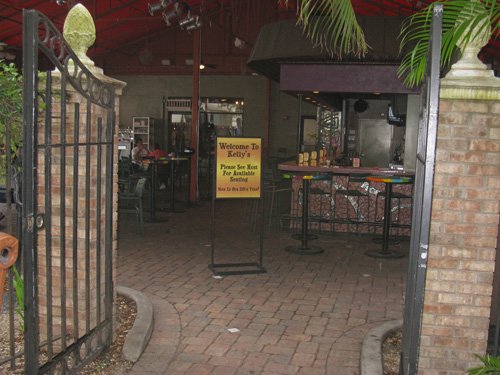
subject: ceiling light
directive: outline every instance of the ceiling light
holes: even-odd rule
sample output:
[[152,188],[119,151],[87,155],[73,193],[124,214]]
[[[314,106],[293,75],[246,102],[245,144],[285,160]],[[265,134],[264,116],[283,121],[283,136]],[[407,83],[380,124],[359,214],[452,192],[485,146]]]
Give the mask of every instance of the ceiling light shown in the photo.
[[315,94],[318,94],[320,92],[316,90],[312,92]]
[[171,26],[171,20],[174,18],[178,17],[181,13],[181,11],[179,7],[179,3],[175,3],[173,9],[168,12],[163,12],[162,15],[164,20],[167,25],[167,26]]
[[235,37],[234,42],[235,47],[239,49],[244,49],[246,45],[246,42],[238,37]]
[[179,21],[179,25],[182,30],[191,31],[196,29],[202,26],[202,22],[199,16],[197,15],[192,17],[188,11],[188,16],[183,19]]
[[179,25],[181,29],[185,29],[188,25],[194,21],[194,18],[188,15],[189,16],[183,19],[179,20]]
[[167,3],[163,0],[157,3],[149,3],[148,5],[148,9],[151,16],[152,16],[157,12],[165,8],[167,4],[165,4]]
[[202,62],[199,66],[200,71],[201,70],[205,69],[205,66]]

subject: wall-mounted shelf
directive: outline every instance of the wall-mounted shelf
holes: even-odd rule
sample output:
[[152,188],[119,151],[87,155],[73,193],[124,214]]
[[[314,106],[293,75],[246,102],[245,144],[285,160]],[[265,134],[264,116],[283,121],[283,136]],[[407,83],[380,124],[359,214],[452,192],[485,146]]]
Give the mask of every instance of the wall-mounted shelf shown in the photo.
[[153,145],[154,141],[154,119],[150,117],[133,117],[133,123],[132,125],[134,137],[134,143],[138,138],[142,139],[143,143],[147,149],[151,149]]

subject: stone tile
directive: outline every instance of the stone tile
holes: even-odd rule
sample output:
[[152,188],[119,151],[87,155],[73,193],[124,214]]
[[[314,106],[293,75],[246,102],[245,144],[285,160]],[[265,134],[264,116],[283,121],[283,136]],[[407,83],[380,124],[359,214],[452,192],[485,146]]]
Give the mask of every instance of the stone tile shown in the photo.
[[[133,374],[260,374],[320,374],[359,375],[360,348],[364,336],[375,322],[401,316],[407,259],[384,261],[367,259],[362,252],[367,243],[371,243],[371,236],[351,236],[338,233],[333,236],[321,236],[314,243],[329,250],[323,254],[307,257],[286,253],[282,248],[291,243],[290,232],[272,232],[265,240],[265,253],[264,260],[268,274],[227,276],[215,280],[207,267],[209,261],[210,225],[211,210],[209,204],[202,203],[201,207],[191,208],[184,214],[170,215],[168,225],[145,224],[145,239],[136,238],[134,230],[127,230],[127,223],[120,223],[117,270],[118,282],[123,285],[144,291],[154,299],[155,329],[146,351],[134,368]],[[256,256],[255,235],[241,221],[241,214],[244,210],[240,202],[221,202],[220,213],[224,219],[217,228],[217,253],[221,260],[238,261]],[[241,331],[234,334],[228,333],[227,328],[237,328]],[[140,258],[136,253],[140,245]],[[158,204],[166,204],[159,198]]]
[[265,371],[273,372],[279,374],[285,374],[290,375],[298,373],[299,367],[294,365],[290,365],[273,362],[269,362],[264,368]]
[[250,353],[247,358],[243,361],[242,366],[242,367],[247,368],[253,370],[261,370],[265,367],[264,366],[268,361],[270,357],[270,354],[264,353]]
[[205,350],[205,354],[212,356],[222,356],[231,348],[231,344],[223,344],[215,343],[211,345]]
[[315,355],[314,354],[302,353],[297,353],[293,355],[293,357],[291,363],[298,366],[305,367],[309,367],[313,364],[315,359]]

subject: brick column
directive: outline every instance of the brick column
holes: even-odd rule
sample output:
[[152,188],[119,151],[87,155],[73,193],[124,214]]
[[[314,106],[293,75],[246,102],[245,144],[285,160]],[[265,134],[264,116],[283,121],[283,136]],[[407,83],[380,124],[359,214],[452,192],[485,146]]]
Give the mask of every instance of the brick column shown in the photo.
[[419,374],[464,374],[465,370],[479,364],[474,354],[484,355],[486,351],[497,243],[500,203],[500,80],[483,66],[473,67],[467,65],[467,69],[453,69],[448,76],[441,81],[437,150],[428,265],[421,336],[419,363]]
[[[98,141],[98,121],[102,121],[103,132],[106,132],[106,110],[94,104],[90,104],[89,129],[87,126],[87,99],[69,84],[65,84],[66,94],[65,139],[61,139],[61,73],[57,71],[52,72],[52,113],[50,139],[51,145],[66,144],[64,158],[60,147],[52,147],[50,152],[51,170],[45,171],[45,148],[37,148],[37,212],[45,212],[45,196],[51,196],[51,226],[40,231],[37,238],[38,281],[40,342],[44,342],[48,337],[48,312],[51,312],[52,337],[55,351],[61,349],[62,316],[65,315],[66,344],[70,344],[77,338],[86,333],[86,320],[88,320],[89,329],[93,329],[105,316],[104,305],[101,306],[100,316],[97,316],[97,300],[104,301],[105,293],[105,233],[103,228],[109,229],[105,222],[105,210],[106,202],[112,201],[112,243],[113,285],[116,279],[117,225],[117,185],[118,153],[117,144],[119,101],[125,83],[106,76],[89,58],[78,56],[96,78],[115,87],[115,111],[113,161],[113,185],[111,190],[106,189],[105,179],[112,172],[105,168],[106,154],[106,147],[95,145]],[[74,30],[65,22],[64,31],[65,38],[70,42],[72,37],[78,42],[88,43],[89,39],[88,31],[79,24]],[[81,4],[77,4],[70,12],[74,21],[79,15],[83,17],[84,21],[93,25],[90,14]],[[88,146],[74,146],[75,136],[75,104],[79,105],[78,143],[94,143]],[[45,144],[45,120],[42,114],[37,128],[38,144]],[[97,247],[101,248],[100,265],[99,296],[96,287],[98,263]],[[99,202],[97,198],[97,177],[99,169],[101,173],[101,194]],[[77,314],[79,322],[78,333],[75,329],[75,301],[78,305]],[[65,263],[62,262],[63,232],[65,236]],[[87,297],[84,286],[88,277],[91,287]],[[50,250],[47,247],[46,234],[49,230],[51,234]],[[96,158],[99,146],[102,151],[101,166]],[[50,175],[50,192],[45,184],[46,173]],[[84,49],[72,46],[75,51],[85,54],[89,45]],[[81,82],[82,87],[89,87],[89,81],[84,77]],[[74,182],[78,180],[78,195],[73,189]],[[73,240],[76,244],[76,258],[73,257]],[[61,173],[65,170],[65,180],[61,185]],[[47,266],[47,251],[51,257],[51,264]],[[48,278],[50,274],[52,288],[48,290]],[[63,213],[62,191],[66,197],[64,201],[65,209]],[[87,255],[89,259],[89,270],[85,270]],[[90,167],[88,181],[86,173],[87,163]],[[87,313],[86,298],[89,299],[89,316]],[[78,156],[78,165],[75,171],[75,156]],[[76,212],[73,204],[75,199],[78,206]],[[73,272],[73,265],[77,263],[77,271]],[[60,227],[64,216],[65,228]],[[86,222],[86,216],[90,217],[88,228]],[[63,290],[66,296],[63,302],[62,294]],[[87,151],[91,153],[87,162]],[[87,140],[87,128],[90,132]],[[98,217],[98,208],[102,208]],[[74,285],[78,290],[74,294]],[[65,268],[65,279],[62,272]]]
[[[101,290],[100,299],[103,304],[105,289],[104,276],[106,271],[104,267],[105,255],[105,210],[106,201],[112,200],[113,204],[112,244],[113,284],[116,276],[117,226],[117,139],[118,121],[114,122],[113,187],[111,191],[106,189],[105,180],[111,171],[105,169],[106,152],[104,146],[100,146],[102,153],[102,164],[98,167],[96,158],[98,146],[89,146],[90,153],[89,192],[86,191],[87,148],[83,146],[77,147],[78,165],[76,174],[74,169],[75,147],[71,144],[75,141],[74,105],[78,102],[80,121],[78,135],[80,143],[97,142],[98,136],[98,118],[102,119],[105,128],[106,111],[97,105],[91,105],[90,136],[88,141],[86,132],[87,100],[68,83],[66,89],[66,117],[65,121],[66,139],[61,143],[67,143],[65,155],[65,164],[61,163],[62,159],[60,149],[54,148],[51,152],[52,163],[50,172],[45,170],[45,148],[37,149],[38,172],[37,177],[37,212],[45,212],[45,194],[50,195],[52,208],[50,228],[40,231],[37,238],[39,312],[41,343],[47,338],[47,322],[48,304],[51,304],[53,320],[53,336],[59,336],[61,332],[62,303],[61,294],[63,287],[66,294],[65,304],[66,328],[68,335],[83,335],[85,331],[85,320],[89,318],[91,329],[104,318],[104,309],[101,310],[101,316],[97,317],[97,298],[95,286],[97,275],[97,246],[101,247],[100,267],[101,277]],[[52,144],[60,144],[61,124],[60,117],[61,107],[58,101],[61,95],[61,72],[53,72],[53,81],[51,139]],[[119,100],[124,84],[103,75],[95,74],[100,80],[114,84],[116,89],[115,114],[119,112]],[[78,333],[74,332],[73,291],[74,280],[78,281],[78,318],[80,322]],[[62,281],[61,264],[62,236],[65,232],[65,268],[66,280]],[[87,255],[90,260],[88,276],[93,286],[88,296],[84,292],[85,281],[87,276],[85,264]],[[45,129],[44,118],[38,123],[38,142],[44,145]],[[65,213],[61,211],[62,203],[61,172],[65,168]],[[74,196],[73,185],[78,177],[78,186],[76,223],[74,221]],[[101,169],[101,199],[97,202],[97,172]],[[47,272],[50,272],[52,302],[47,299]],[[90,216],[89,229],[89,255],[86,246],[86,215]],[[51,190],[47,191],[45,184],[45,176],[48,172],[51,176]],[[51,248],[47,249],[46,234],[49,229],[52,237]],[[85,301],[86,297],[90,298],[90,316],[87,317]],[[73,240],[77,243],[77,260],[73,259]],[[51,254],[52,262],[48,267],[46,260],[47,250]],[[66,228],[61,228],[61,218],[64,214]],[[72,272],[75,260],[78,265],[77,273]],[[101,206],[101,216],[97,218],[97,206]],[[98,230],[101,236],[100,244],[96,242]],[[91,198],[87,203],[87,194]]]

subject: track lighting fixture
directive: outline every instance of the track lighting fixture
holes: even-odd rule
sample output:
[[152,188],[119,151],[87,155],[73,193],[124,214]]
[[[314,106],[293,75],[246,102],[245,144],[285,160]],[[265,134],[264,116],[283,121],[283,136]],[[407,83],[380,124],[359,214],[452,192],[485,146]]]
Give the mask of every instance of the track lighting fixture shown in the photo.
[[167,6],[171,1],[172,0],[161,0],[160,2],[154,3],[149,3],[148,5],[148,9],[151,16],[152,16],[157,12],[162,10],[166,8]]
[[194,16],[190,16],[189,12],[187,17],[179,21],[180,28],[183,30],[190,31],[200,28],[202,25],[202,21],[198,15]]

